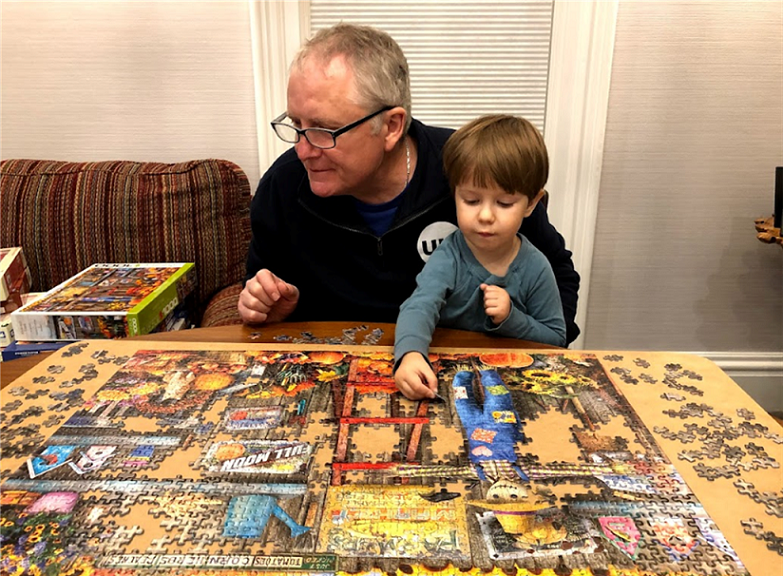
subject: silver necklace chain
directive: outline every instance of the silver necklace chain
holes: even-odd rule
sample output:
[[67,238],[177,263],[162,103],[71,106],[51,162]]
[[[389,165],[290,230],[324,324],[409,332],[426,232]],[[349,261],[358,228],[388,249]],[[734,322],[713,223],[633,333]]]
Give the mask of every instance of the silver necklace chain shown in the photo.
[[406,160],[406,183],[405,185],[406,189],[410,181],[411,167],[409,146],[407,136],[405,138]]

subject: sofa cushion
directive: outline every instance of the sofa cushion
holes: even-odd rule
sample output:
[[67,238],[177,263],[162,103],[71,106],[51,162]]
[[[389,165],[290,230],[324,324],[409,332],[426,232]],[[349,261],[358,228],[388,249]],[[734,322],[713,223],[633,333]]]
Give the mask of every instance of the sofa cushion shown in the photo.
[[224,287],[243,280],[250,233],[250,187],[246,176],[238,166],[228,161],[210,159],[171,164],[122,161],[79,163],[33,160],[6,160],[0,163],[0,247],[22,246],[32,274],[32,291],[47,290],[92,264],[100,262],[195,262],[197,275],[196,302],[199,315],[212,296]]
[[213,297],[205,311],[201,323],[201,327],[212,327],[234,325],[243,323],[238,311],[238,302],[239,296],[244,286],[244,282],[239,282],[225,288]]

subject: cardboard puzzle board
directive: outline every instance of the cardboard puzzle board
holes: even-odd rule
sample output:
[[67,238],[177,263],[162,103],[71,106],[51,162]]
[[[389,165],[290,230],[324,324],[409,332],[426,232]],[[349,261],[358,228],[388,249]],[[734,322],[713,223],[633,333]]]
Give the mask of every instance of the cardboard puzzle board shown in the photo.
[[379,347],[207,344],[130,341],[85,341],[65,347],[2,391],[1,574],[333,574],[337,573],[450,574],[457,572],[561,575],[768,574],[783,566],[783,430],[710,361],[695,356],[669,353],[617,352],[436,350],[432,356],[445,402],[409,401],[396,392],[391,376],[391,349]]

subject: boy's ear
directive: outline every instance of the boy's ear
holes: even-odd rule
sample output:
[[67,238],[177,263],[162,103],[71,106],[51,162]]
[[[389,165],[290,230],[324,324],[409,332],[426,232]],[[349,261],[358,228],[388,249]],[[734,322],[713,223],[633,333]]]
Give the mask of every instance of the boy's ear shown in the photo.
[[541,189],[537,195],[533,199],[529,201],[527,209],[524,215],[525,218],[529,217],[532,213],[538,204],[543,198],[547,193],[545,189]]

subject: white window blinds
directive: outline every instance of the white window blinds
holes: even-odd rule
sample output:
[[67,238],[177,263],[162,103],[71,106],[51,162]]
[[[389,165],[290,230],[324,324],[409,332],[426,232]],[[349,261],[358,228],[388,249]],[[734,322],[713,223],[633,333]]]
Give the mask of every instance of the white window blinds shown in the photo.
[[343,21],[374,26],[387,32],[398,42],[405,53],[410,67],[414,117],[428,124],[457,128],[476,117],[488,113],[507,113],[525,117],[543,132],[546,103],[553,7],[553,1],[444,1],[430,0],[385,2],[338,0],[310,0],[311,32]]

